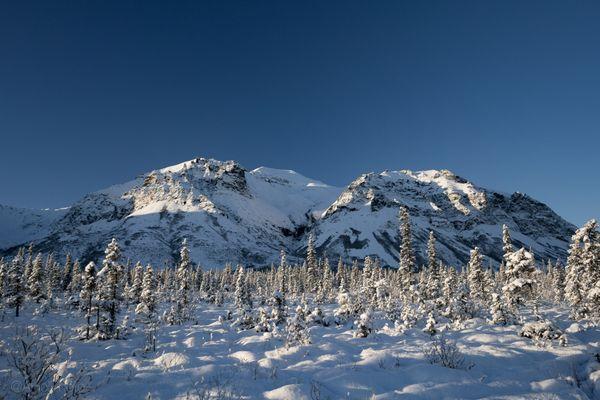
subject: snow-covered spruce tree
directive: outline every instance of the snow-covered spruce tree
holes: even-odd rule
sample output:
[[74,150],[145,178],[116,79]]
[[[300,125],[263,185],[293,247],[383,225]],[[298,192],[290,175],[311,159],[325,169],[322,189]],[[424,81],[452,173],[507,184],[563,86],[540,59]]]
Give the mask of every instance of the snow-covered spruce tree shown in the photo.
[[34,257],[34,250],[33,243],[30,243],[27,249],[27,251],[26,256],[24,252],[23,253],[24,264],[23,271],[23,275],[22,280],[27,287],[27,285],[32,269]]
[[78,293],[81,289],[81,280],[83,271],[80,264],[79,260],[75,260],[73,264],[72,275],[71,280],[68,286],[67,291],[71,293]]
[[94,262],[91,262],[86,265],[81,279],[82,285],[80,296],[85,313],[86,320],[85,339],[90,340],[91,321],[93,309],[93,301],[97,287],[95,267]]
[[72,259],[70,254],[69,252],[66,256],[65,261],[63,268],[62,279],[61,284],[62,288],[61,288],[63,292],[68,290],[68,288],[71,282],[73,275],[73,266]]
[[103,267],[99,273],[101,282],[99,291],[102,309],[106,312],[101,327],[102,332],[99,332],[99,338],[108,338],[115,334],[117,313],[119,309],[119,305],[122,298],[121,276],[123,272],[123,266],[119,263],[121,252],[117,241],[113,238],[105,250],[105,257],[103,261]]
[[600,318],[600,268],[600,234],[597,229],[597,224],[595,220],[591,220],[578,229],[573,237],[568,260],[567,277],[567,286],[565,292],[566,297],[573,309],[572,313],[574,317],[578,317],[589,316],[595,319]]
[[341,284],[342,280],[345,281],[347,280],[345,268],[345,265],[341,256],[340,256],[338,260],[336,272],[335,277],[335,286],[339,288],[340,284]]
[[334,312],[334,316],[336,324],[341,325],[346,323],[354,313],[354,308],[351,295],[346,290],[342,281],[342,284],[338,292],[337,299],[338,307]]
[[23,279],[24,261],[24,253],[23,249],[20,249],[17,255],[13,259],[8,268],[6,280],[5,297],[7,306],[15,309],[15,316],[19,318],[19,312],[24,300],[25,290]]
[[383,309],[387,306],[390,295],[390,288],[386,279],[383,277],[374,282],[375,288],[375,298],[374,305],[379,309]]
[[533,293],[535,282],[535,275],[536,269],[534,255],[522,248],[520,250],[510,253],[506,259],[506,283],[503,288],[503,293],[507,300],[509,305],[513,307],[524,304],[527,300],[531,299]]
[[359,338],[365,338],[369,336],[373,331],[372,320],[372,314],[370,310],[367,310],[361,314],[358,319],[355,323],[356,329],[354,333],[354,337]]
[[156,351],[156,334],[158,318],[156,312],[156,305],[157,297],[156,292],[157,288],[157,284],[153,269],[148,264],[143,274],[142,289],[140,296],[140,300],[135,309],[136,319],[144,324],[144,329],[146,337],[144,351]]
[[2,309],[4,305],[4,300],[6,288],[7,270],[7,266],[5,261],[4,258],[0,257],[0,309]]
[[466,277],[464,273],[460,273],[457,277],[456,288],[453,297],[446,313],[447,317],[453,320],[456,325],[460,325],[462,322],[474,317],[477,311],[477,309],[474,304],[469,293],[469,290]]
[[319,281],[318,266],[318,262],[314,245],[314,235],[311,233],[309,236],[306,255],[306,270],[307,274],[306,283],[310,292],[316,292],[318,285]]
[[424,326],[423,332],[433,335],[437,333],[436,325],[436,321],[432,312],[429,312],[425,327]]
[[290,347],[296,345],[305,345],[311,343],[309,332],[307,327],[305,317],[306,319],[305,310],[301,306],[297,306],[295,315],[289,318],[288,319],[286,329],[286,347]]
[[30,268],[30,273],[28,278],[27,285],[29,297],[38,303],[46,297],[46,291],[44,285],[44,280],[42,255],[38,253],[32,263],[32,265]]
[[552,291],[554,294],[553,299],[556,303],[560,303],[564,300],[565,294],[565,282],[566,278],[565,273],[565,268],[561,265],[560,261],[557,260],[553,270],[552,282],[551,283]]
[[497,293],[493,293],[492,295],[490,311],[491,317],[491,323],[498,325],[506,325],[512,323],[514,319],[514,317],[510,311],[506,306],[501,296]]
[[226,263],[225,267],[222,272],[221,277],[221,287],[225,294],[227,294],[231,292],[231,287],[233,282],[232,278],[233,280],[232,268],[230,263]]
[[376,295],[376,290],[375,283],[372,276],[373,268],[373,262],[370,256],[366,256],[364,260],[364,266],[362,272],[362,283],[359,294],[360,298],[359,304],[364,307],[365,306],[372,306],[376,305],[377,300]]
[[190,278],[191,266],[189,251],[187,244],[187,239],[184,239],[180,252],[180,261],[176,273],[176,278],[178,286],[177,295],[177,315],[176,320],[180,323],[188,319],[189,317],[189,311],[188,309],[190,300],[191,280]]
[[242,265],[238,265],[236,272],[236,276],[235,297],[235,304],[238,309],[242,312],[246,312],[252,308],[252,303],[250,294],[248,289],[245,271],[244,267]]
[[[157,288],[157,284],[153,269],[151,265],[147,265],[143,276],[142,289],[140,295],[140,305],[142,303],[147,315],[149,313],[155,313],[156,309],[157,296],[156,293]],[[138,313],[136,307],[136,315]],[[148,315],[144,316],[148,318]]]
[[275,280],[276,280],[275,284],[278,291],[284,295],[288,292],[288,287],[286,277],[286,269],[287,269],[285,265],[280,265],[277,269]]
[[143,281],[144,269],[140,261],[138,261],[135,266],[133,272],[132,284],[129,288],[127,295],[128,299],[135,304],[137,304],[140,302],[140,298],[143,286]]
[[435,244],[435,237],[433,231],[430,231],[429,236],[427,249],[428,257],[428,270],[427,283],[426,294],[427,298],[431,299],[435,299],[439,297],[440,283],[439,267],[437,259]]
[[401,239],[400,256],[400,263],[399,268],[403,273],[415,271],[415,257],[412,245],[410,218],[408,210],[406,206],[402,206],[399,214]]
[[328,258],[323,259],[323,265],[322,272],[323,270],[323,275],[318,286],[319,290],[317,296],[318,302],[329,302],[333,288],[333,282],[334,276],[331,269]]
[[482,268],[483,256],[481,255],[478,246],[473,250],[471,250],[470,259],[467,270],[467,280],[471,298],[477,301],[483,301],[485,297],[484,286],[485,279],[483,270]]
[[433,231],[430,231],[429,234],[427,246],[428,264],[428,270],[432,270],[436,268],[437,268],[437,263],[436,246],[435,248],[436,241],[435,236]]
[[258,319],[256,323],[255,328],[256,332],[270,332],[272,329],[271,322],[268,314],[264,307],[260,307],[258,310]]
[[283,323],[287,317],[286,308],[286,303],[285,294],[277,290],[275,290],[270,300],[270,304],[272,308],[271,313],[271,319],[275,325],[279,325]]
[[502,236],[503,244],[503,254],[504,254],[503,258],[506,259],[509,254],[513,252],[512,240],[511,239],[510,232],[508,226],[504,224],[502,227],[502,231],[503,237]]
[[582,251],[580,255],[581,261],[585,267],[584,283],[585,287],[589,290],[593,287],[600,278],[600,234],[596,220],[589,220],[584,226],[582,240]]
[[455,293],[457,280],[456,275],[456,270],[450,267],[445,269],[445,275],[442,287],[442,294],[443,306],[446,307],[450,306]]
[[47,293],[46,295],[51,303],[55,293],[59,292],[61,288],[61,281],[62,275],[59,264],[55,261],[54,256],[51,252],[46,258],[45,267],[45,272],[44,276],[46,284],[46,289]]
[[583,287],[583,277],[585,273],[585,266],[582,259],[582,239],[585,235],[584,230],[585,226],[576,231],[572,237],[567,261],[566,272],[565,299],[571,306],[571,317],[576,320],[583,318],[586,314],[585,295],[586,297],[585,287]]

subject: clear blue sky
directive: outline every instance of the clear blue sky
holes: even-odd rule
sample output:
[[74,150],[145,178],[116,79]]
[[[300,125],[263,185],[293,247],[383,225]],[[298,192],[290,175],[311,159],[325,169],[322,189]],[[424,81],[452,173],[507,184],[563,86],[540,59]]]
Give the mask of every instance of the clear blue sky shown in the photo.
[[127,180],[143,172],[199,156],[237,160],[250,169],[260,165],[291,169],[332,184],[344,185],[365,171],[447,168],[486,188],[525,192],[545,202],[577,225],[592,217],[600,217],[600,2],[594,1],[457,1],[314,1],[190,1],[162,2],[48,1],[3,1],[0,9],[0,203],[38,208],[69,205],[85,193]]

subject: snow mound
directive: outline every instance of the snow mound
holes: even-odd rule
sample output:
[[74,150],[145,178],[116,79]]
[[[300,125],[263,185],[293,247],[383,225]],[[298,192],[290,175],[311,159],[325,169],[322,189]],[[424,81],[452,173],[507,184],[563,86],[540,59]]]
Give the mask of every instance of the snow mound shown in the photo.
[[158,357],[154,360],[154,364],[164,369],[171,369],[177,367],[181,367],[189,363],[189,357],[181,353],[173,352],[165,353]]

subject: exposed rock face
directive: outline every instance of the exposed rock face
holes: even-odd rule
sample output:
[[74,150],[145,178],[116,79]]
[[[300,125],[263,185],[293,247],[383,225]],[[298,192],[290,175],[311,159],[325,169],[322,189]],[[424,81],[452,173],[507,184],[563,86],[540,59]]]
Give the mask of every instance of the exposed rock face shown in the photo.
[[87,195],[67,210],[53,211],[34,211],[5,207],[0,209],[0,253],[11,255],[19,245],[32,241],[39,250],[62,256],[68,252],[85,260],[101,258],[103,249],[112,236],[122,244],[124,257],[160,266],[173,264],[183,238],[188,238],[192,260],[208,267],[221,267],[226,261],[248,265],[264,265],[276,260],[282,248],[293,258],[302,258],[308,233],[314,232],[319,251],[331,258],[341,256],[348,260],[369,255],[381,257],[384,264],[397,265],[398,233],[397,213],[401,205],[407,206],[411,214],[418,261],[424,262],[428,230],[433,229],[437,237],[439,258],[448,264],[461,265],[468,261],[469,250],[476,245],[495,263],[501,258],[501,224],[509,225],[515,243],[532,249],[538,258],[565,258],[568,240],[575,228],[543,204],[522,194],[507,195],[479,188],[448,171],[389,171],[362,175],[343,190],[302,176],[293,171],[261,168],[249,171],[233,161],[224,162],[198,158],[181,164],[153,171],[129,182]]

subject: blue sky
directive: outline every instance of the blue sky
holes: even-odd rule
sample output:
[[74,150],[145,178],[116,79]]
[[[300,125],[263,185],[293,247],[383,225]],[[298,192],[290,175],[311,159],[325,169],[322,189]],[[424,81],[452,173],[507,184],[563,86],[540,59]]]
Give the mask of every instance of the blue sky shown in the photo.
[[57,207],[70,204],[85,193],[127,180],[141,173],[198,156],[237,160],[247,167],[288,168],[332,184],[345,185],[361,173],[389,169],[449,169],[482,186],[510,192],[519,190],[543,201],[575,224],[600,215],[599,155],[600,146],[600,3],[591,1],[464,2],[244,1],[170,2],[30,1],[1,3],[0,12],[0,203],[30,207]]

